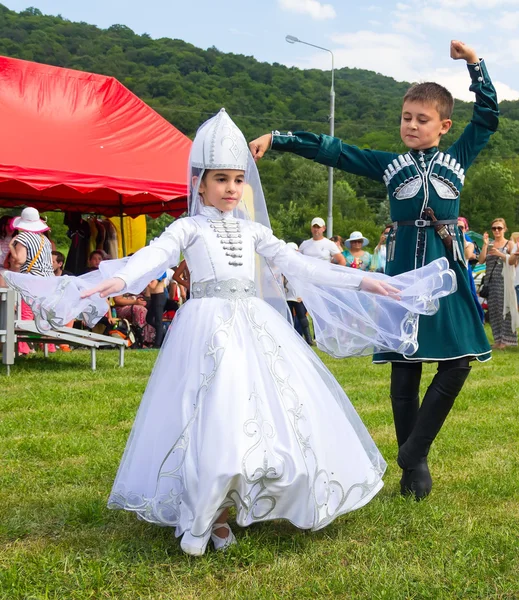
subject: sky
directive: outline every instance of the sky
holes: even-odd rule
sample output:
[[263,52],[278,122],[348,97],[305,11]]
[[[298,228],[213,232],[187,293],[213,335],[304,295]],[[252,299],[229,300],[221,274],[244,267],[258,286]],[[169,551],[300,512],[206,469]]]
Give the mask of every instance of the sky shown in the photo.
[[406,0],[399,2],[391,0],[255,0],[87,0],[0,0],[8,8],[18,12],[32,5],[46,14],[59,15],[73,21],[83,21],[106,28],[113,24],[124,24],[138,34],[147,33],[154,38],[167,37],[181,39],[203,49],[214,46],[223,51],[255,57],[259,61],[274,62],[297,67],[331,70],[331,57],[329,53],[300,43],[290,44],[285,41],[286,35],[292,35],[303,41],[332,50],[336,68],[345,67],[368,69],[402,81],[436,81],[448,87],[456,98],[473,101],[473,95],[468,90],[469,80],[462,62],[449,59],[450,39],[458,39],[472,46],[480,57],[484,58],[500,99],[519,100],[519,0]]

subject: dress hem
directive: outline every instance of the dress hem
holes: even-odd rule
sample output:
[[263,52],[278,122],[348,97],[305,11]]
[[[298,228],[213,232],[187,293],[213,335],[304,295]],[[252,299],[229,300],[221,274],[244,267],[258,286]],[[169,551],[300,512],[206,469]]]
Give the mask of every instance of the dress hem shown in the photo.
[[[311,526],[305,527],[297,524],[288,518],[279,516],[270,518],[258,519],[248,523],[240,523],[239,518],[236,519],[236,525],[242,528],[248,527],[255,524],[270,521],[286,521],[290,523],[298,529],[309,531],[318,531],[325,528],[332,522],[339,517],[359,509],[363,507],[373,499],[383,487],[384,483],[382,479],[383,473],[380,480],[371,491],[354,505],[350,507],[346,510],[340,511],[329,520],[325,520],[320,526]],[[130,512],[136,513],[138,519],[152,524],[164,527],[178,528],[178,524],[168,523],[159,523],[154,520],[148,519],[136,509],[134,509],[109,501],[106,507],[111,510],[124,510]],[[181,537],[187,530],[179,532],[175,532],[175,537]],[[230,508],[234,505],[230,505],[225,508]]]
[[[479,362],[487,362],[492,359],[492,351],[488,350],[490,351],[478,354],[466,354],[458,356],[440,358],[426,357],[419,359],[415,359],[411,358],[403,360],[398,359],[390,360],[373,360],[371,364],[384,364],[396,362],[403,363],[408,363],[413,362],[417,363],[422,362],[440,362],[454,360],[462,358],[471,358],[476,360]],[[488,356],[487,358],[479,358],[481,357]]]

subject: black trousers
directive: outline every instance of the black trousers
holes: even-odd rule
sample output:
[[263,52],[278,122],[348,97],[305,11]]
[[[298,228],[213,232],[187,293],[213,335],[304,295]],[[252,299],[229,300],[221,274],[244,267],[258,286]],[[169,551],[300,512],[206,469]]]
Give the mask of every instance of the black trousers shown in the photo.
[[400,449],[399,454],[399,461],[409,467],[427,457],[430,447],[440,430],[466,380],[471,369],[468,357],[462,358],[439,362],[437,372],[425,394],[421,406],[419,400],[419,390],[423,363],[392,363],[391,386],[391,398],[397,441]]
[[154,327],[156,332],[155,339],[155,347],[160,347],[162,343],[164,335],[164,330],[162,322],[162,319],[167,298],[164,293],[151,294],[146,317],[147,323]]
[[292,315],[296,316],[301,326],[303,336],[308,344],[312,346],[312,337],[310,331],[309,321],[307,315],[307,310],[303,302],[292,301],[288,301],[289,308],[292,312]]

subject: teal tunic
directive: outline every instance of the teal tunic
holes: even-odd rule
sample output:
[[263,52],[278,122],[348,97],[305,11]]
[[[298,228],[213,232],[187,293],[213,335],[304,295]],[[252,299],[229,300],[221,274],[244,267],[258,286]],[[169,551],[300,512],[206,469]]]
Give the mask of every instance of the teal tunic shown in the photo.
[[440,257],[447,257],[450,265],[457,275],[457,291],[441,300],[439,312],[432,316],[420,316],[418,336],[419,348],[413,356],[406,356],[393,353],[376,354],[373,362],[404,361],[438,361],[464,357],[474,357],[481,361],[490,359],[490,347],[471,294],[464,255],[463,242],[457,225],[446,225],[455,239],[452,251],[447,250],[434,228],[421,226],[425,208],[432,207],[438,220],[455,220],[459,215],[459,199],[466,172],[498,126],[498,110],[496,94],[483,61],[468,67],[471,79],[470,90],[477,94],[472,119],[458,140],[443,153],[435,147],[422,151],[411,150],[403,154],[360,149],[331,136],[300,132],[282,134],[274,131],[272,146],[275,150],[292,152],[326,165],[382,182],[387,186],[392,221],[416,221],[416,225],[393,226],[387,241],[386,274],[395,275],[423,266]]

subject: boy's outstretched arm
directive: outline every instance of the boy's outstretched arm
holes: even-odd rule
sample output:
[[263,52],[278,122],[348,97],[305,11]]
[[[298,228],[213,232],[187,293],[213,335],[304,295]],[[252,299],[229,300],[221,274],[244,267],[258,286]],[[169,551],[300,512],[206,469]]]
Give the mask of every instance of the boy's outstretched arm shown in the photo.
[[252,155],[257,162],[271,148],[275,150],[293,153],[321,164],[355,174],[368,177],[377,181],[383,182],[383,174],[389,162],[398,155],[393,153],[359,148],[341,141],[340,139],[324,134],[319,135],[309,132],[302,131],[282,133],[274,131],[250,142],[249,147]]
[[460,41],[452,40],[450,48],[450,55],[455,60],[463,59],[467,62],[467,66],[471,79],[470,91],[474,92],[476,96],[472,119],[460,137],[446,152],[452,156],[456,156],[462,166],[466,170],[489,141],[491,135],[498,129],[499,113],[496,92],[489,75],[484,61],[480,59],[474,49]]

